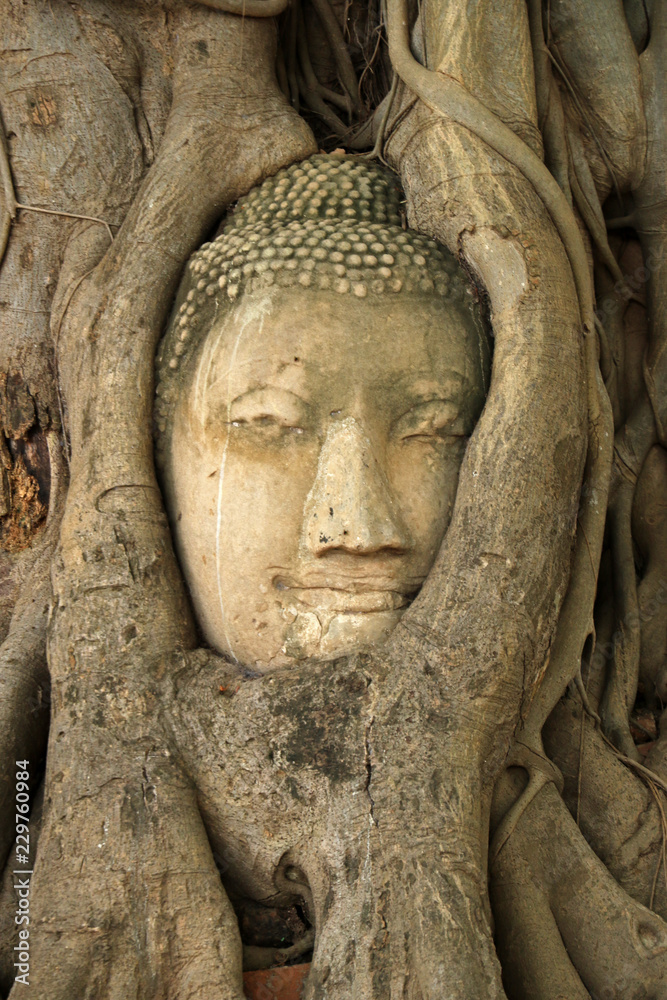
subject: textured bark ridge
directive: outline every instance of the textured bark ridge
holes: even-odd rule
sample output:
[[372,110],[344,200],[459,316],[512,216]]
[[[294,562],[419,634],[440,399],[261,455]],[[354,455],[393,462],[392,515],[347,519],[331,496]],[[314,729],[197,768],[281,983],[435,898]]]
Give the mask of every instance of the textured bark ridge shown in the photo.
[[[244,969],[266,970],[266,995],[282,995],[271,966],[311,964],[302,995],[309,1000],[667,998],[667,724],[662,714],[667,698],[667,370],[664,224],[667,13],[658,3],[524,0],[342,2],[338,0],[80,0],[0,0],[0,320],[0,692],[0,994],[20,997],[15,960],[18,938],[16,761],[31,761],[29,996],[45,1000],[241,999]],[[201,647],[155,475],[152,438],[153,360],[185,262],[239,197],[289,163],[339,148],[379,157],[397,171],[406,193],[407,224],[447,246],[475,279],[494,327],[493,375],[484,411],[466,448],[450,528],[422,590],[382,650],[259,674]]]

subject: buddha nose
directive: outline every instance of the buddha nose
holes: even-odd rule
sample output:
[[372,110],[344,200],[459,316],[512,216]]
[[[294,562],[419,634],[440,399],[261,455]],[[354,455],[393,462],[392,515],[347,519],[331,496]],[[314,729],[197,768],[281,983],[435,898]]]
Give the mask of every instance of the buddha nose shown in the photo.
[[348,417],[330,425],[320,453],[316,477],[305,504],[302,541],[311,553],[319,557],[332,550],[341,550],[360,555],[372,554],[384,550],[403,552],[410,547],[409,533],[393,499],[388,481],[374,453],[369,440],[353,417]]

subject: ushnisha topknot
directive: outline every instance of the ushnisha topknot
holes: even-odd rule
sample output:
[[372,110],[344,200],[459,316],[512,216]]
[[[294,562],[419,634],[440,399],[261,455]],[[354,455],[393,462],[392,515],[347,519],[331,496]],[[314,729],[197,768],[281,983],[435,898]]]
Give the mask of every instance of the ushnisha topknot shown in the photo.
[[481,313],[471,285],[453,254],[430,239],[403,227],[402,192],[395,174],[379,165],[350,156],[320,154],[281,170],[240,199],[218,236],[195,252],[188,262],[166,332],[159,346],[156,362],[155,424],[158,462],[162,459],[162,438],[178,395],[183,367],[194,354],[213,318],[248,293],[265,291],[274,286],[322,290],[358,297],[406,292],[435,295],[468,303],[482,329]]

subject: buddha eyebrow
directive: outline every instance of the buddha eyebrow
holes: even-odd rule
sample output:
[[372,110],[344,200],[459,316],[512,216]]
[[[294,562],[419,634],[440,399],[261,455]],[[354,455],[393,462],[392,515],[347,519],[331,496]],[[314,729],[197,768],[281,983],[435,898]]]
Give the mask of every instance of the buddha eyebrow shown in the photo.
[[[395,423],[399,422],[411,416],[418,417],[431,413],[435,414],[439,405],[443,407],[453,407],[454,411],[449,419],[454,420],[460,415],[462,406],[462,400],[445,396],[439,396],[431,398],[417,398],[413,404],[409,406],[404,412],[397,417]],[[434,406],[429,410],[431,403]]]
[[267,393],[289,396],[300,405],[307,407],[311,405],[308,400],[293,391],[283,387],[270,384],[262,384],[257,386],[253,386],[235,396],[231,401],[229,405],[231,407],[240,402],[262,394]]
[[453,368],[447,368],[441,376],[434,374],[433,370],[424,370],[416,372],[413,370],[407,369],[396,374],[393,382],[403,384],[407,383],[416,392],[438,392],[449,391],[453,382],[457,387],[466,381],[466,375]]
[[463,376],[454,376],[437,383],[433,382],[425,382],[421,380],[416,382],[398,378],[393,383],[405,396],[410,397],[414,400],[414,405],[436,401],[459,401],[468,388],[468,380]]

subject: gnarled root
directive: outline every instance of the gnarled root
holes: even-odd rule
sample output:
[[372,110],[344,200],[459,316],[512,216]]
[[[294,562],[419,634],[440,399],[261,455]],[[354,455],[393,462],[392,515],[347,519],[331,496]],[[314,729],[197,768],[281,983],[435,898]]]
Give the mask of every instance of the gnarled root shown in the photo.
[[[31,995],[50,1000],[88,996],[116,1000],[129,996],[240,999],[240,950],[234,915],[222,889],[191,788],[167,753],[150,686],[151,670],[162,653],[193,642],[191,623],[154,476],[151,439],[152,377],[155,345],[182,265],[230,201],[267,174],[315,149],[311,135],[279,94],[273,74],[274,36],[271,24],[190,8],[177,10],[173,102],[161,146],[111,248],[71,298],[60,332],[58,359],[71,443],[71,482],[53,569],[54,603],[48,653],[54,697],[46,783],[44,833],[40,843],[32,889]],[[241,30],[256,59],[252,73],[244,69],[240,57]]]
[[[667,923],[628,896],[584,840],[553,784],[547,784],[524,810],[511,837],[491,863],[491,900],[499,928],[498,945],[508,995],[514,1000],[555,1000],[559,998],[622,997],[626,1000],[667,997]],[[507,795],[509,783],[518,780],[505,776],[496,794]]]
[[47,616],[51,596],[50,565],[57,539],[67,481],[67,474],[58,436],[54,431],[48,434],[51,480],[51,495],[46,527],[35,547],[18,602],[15,606],[8,633],[0,649],[0,871],[16,833],[15,808],[15,760],[29,759],[32,763],[32,782],[38,779],[38,766],[45,752],[48,729],[49,683],[46,659],[46,638]]
[[581,718],[581,707],[578,699],[569,697],[562,700],[550,717],[544,731],[546,752],[563,774],[564,782],[563,798],[573,816],[578,815],[582,832],[593,849],[622,888],[637,901],[652,908],[667,919],[667,892],[662,870],[663,827],[658,803],[647,785],[622,763],[589,717]]

